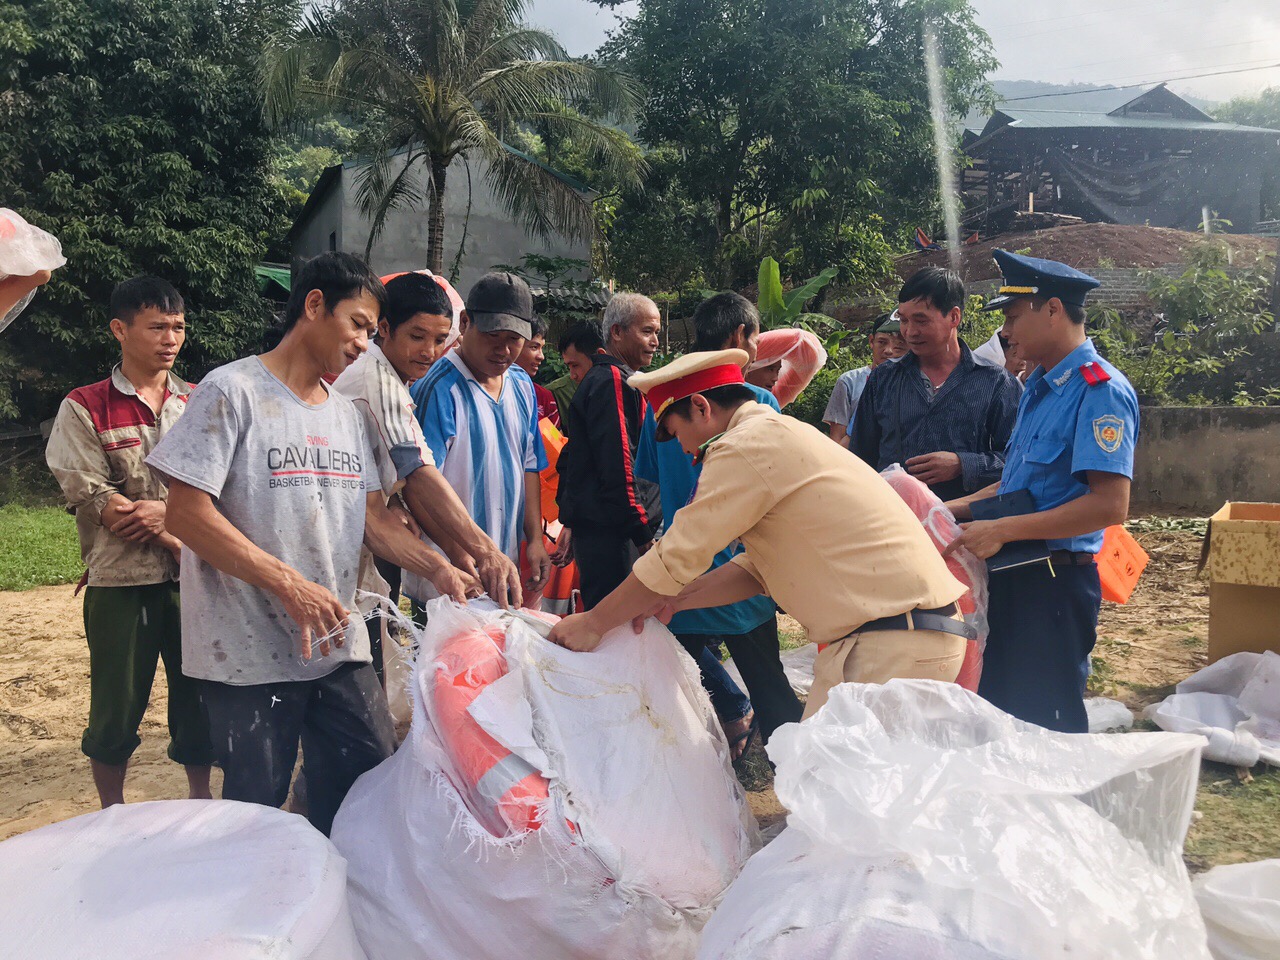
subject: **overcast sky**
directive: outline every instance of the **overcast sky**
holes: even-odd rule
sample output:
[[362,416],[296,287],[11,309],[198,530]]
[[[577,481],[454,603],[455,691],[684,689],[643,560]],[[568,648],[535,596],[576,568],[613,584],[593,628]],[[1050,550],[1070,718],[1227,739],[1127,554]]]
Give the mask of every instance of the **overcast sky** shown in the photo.
[[[1001,66],[994,79],[1130,84],[1280,63],[1280,0],[1069,0],[1063,3],[1031,3],[1026,0],[972,0],[981,24],[992,37]],[[584,0],[533,0],[531,20],[555,32],[572,54],[594,51],[616,21],[614,15]],[[1176,91],[1215,100],[1256,92],[1267,86],[1280,86],[1280,65],[1268,69],[1172,82]],[[617,9],[624,14],[635,7],[625,3]]]

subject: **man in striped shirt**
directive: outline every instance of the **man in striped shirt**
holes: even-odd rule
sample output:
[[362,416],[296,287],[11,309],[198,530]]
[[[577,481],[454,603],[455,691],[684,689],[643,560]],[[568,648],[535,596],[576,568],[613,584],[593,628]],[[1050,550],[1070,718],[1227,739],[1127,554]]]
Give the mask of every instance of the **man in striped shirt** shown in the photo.
[[[440,546],[453,564],[477,578],[491,597],[503,606],[520,604],[522,598],[516,566],[471,519],[465,507],[441,474],[417,420],[407,385],[423,377],[446,350],[452,323],[452,307],[444,288],[430,275],[413,272],[394,277],[386,283],[387,303],[378,327],[378,340],[339,376],[333,387],[354,401],[364,420],[384,493],[395,511],[408,516]],[[403,574],[396,564],[375,557],[377,571],[385,579],[393,600],[398,599]],[[382,654],[378,630],[370,629],[375,669],[382,675]],[[368,584],[365,589],[381,588],[381,584]]]
[[[492,273],[482,277],[470,291],[462,320],[462,335],[456,348],[443,357],[410,389],[418,421],[437,466],[473,520],[511,561],[519,562],[523,542],[528,569],[527,590],[535,593],[546,584],[550,562],[542,540],[540,471],[548,464],[538,425],[537,404],[532,381],[514,362],[532,333],[533,297],[524,281],[510,273]],[[403,591],[420,604],[438,595],[431,583],[405,572]]]

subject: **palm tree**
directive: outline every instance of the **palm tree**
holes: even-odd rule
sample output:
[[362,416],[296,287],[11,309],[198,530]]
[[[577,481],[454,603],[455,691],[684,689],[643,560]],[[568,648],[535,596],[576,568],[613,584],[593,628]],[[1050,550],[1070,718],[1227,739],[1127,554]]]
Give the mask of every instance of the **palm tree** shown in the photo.
[[[643,169],[639,152],[626,134],[603,121],[630,116],[640,101],[636,85],[622,74],[583,60],[572,60],[551,34],[523,23],[528,0],[337,0],[333,5],[311,8],[295,31],[268,42],[263,59],[263,84],[268,120],[283,125],[310,108],[360,116],[367,123],[364,144],[370,159],[357,181],[357,204],[372,225],[366,256],[395,208],[428,206],[428,268],[442,272],[445,221],[444,202],[449,167],[459,156],[483,158],[488,184],[511,216],[537,237],[559,233],[579,240],[595,234],[595,220],[590,199],[544,165],[504,145],[503,134],[524,123],[560,132],[589,154],[612,182],[636,184]],[[419,177],[420,163],[430,175]]]

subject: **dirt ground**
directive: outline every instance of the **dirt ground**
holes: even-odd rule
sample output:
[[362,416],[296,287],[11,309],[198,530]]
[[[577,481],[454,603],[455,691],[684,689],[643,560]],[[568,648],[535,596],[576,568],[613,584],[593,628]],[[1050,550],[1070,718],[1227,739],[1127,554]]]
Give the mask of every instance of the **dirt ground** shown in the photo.
[[[1184,262],[1184,249],[1203,238],[1201,234],[1165,228],[1099,223],[1087,223],[1014,234],[1006,234],[963,248],[961,273],[967,282],[995,279],[1001,276],[990,251],[998,247],[1013,250],[1029,248],[1034,256],[1058,261],[1082,268],[1099,266],[1105,262],[1117,268],[1148,268]],[[1220,237],[1249,262],[1263,252],[1274,253],[1278,247],[1276,239],[1229,233]],[[923,251],[899,258],[894,268],[904,279],[924,266],[947,266],[947,251]]]
[[[0,593],[0,623],[7,624],[6,641],[0,649],[0,839],[97,808],[86,760],[78,749],[88,707],[88,661],[78,600],[69,586]],[[1206,663],[1208,605],[1207,584],[1195,577],[1201,534],[1194,519],[1150,520],[1136,535],[1152,558],[1146,573],[1128,606],[1104,604],[1095,659],[1094,691],[1123,701],[1136,712]],[[1188,860],[1194,866],[1280,855],[1280,783],[1273,774],[1256,771],[1267,793],[1245,793],[1245,774],[1206,763],[1197,820],[1188,839]],[[160,675],[140,733],[143,742],[131,766],[125,794],[131,801],[185,796],[183,771],[166,758],[165,683]],[[786,816],[775,797],[764,753],[756,746],[741,773],[754,811],[765,828]],[[794,621],[783,617],[782,630],[787,644],[803,643],[803,633]]]

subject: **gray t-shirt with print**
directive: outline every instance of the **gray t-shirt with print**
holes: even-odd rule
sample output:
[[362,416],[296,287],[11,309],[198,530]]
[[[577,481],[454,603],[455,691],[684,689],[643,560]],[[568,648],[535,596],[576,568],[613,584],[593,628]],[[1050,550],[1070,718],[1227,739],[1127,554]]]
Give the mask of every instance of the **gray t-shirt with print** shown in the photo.
[[[211,371],[191,395],[184,415],[156,446],[146,462],[166,477],[176,478],[211,495],[216,509],[252,542],[335,595],[354,611],[360,552],[364,533],[366,492],[381,489],[363,420],[352,401],[333,390],[320,405],[308,405],[269,372],[258,357],[248,357]],[[238,685],[314,679],[330,672],[345,662],[371,662],[368,634],[361,616],[352,616],[343,647],[332,646],[327,658],[315,647],[310,661],[303,661],[295,645],[301,631],[275,596],[215,568],[184,548],[181,565],[183,672],[188,676]]]

